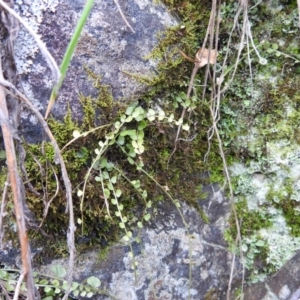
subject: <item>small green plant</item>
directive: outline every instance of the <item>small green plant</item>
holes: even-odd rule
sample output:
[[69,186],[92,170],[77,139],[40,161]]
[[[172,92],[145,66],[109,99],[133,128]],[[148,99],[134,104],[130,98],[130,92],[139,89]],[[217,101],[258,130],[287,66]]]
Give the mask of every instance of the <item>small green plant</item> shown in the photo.
[[[185,225],[189,239],[188,227],[180,210],[180,204],[179,200],[173,198],[166,188],[160,185],[158,181],[150,174],[145,169],[143,158],[146,152],[152,149],[145,149],[145,133],[148,126],[156,122],[164,122],[169,124],[178,126],[179,121],[175,121],[173,115],[167,116],[161,108],[155,110],[151,108],[147,109],[141,107],[138,102],[133,102],[126,108],[125,113],[120,116],[113,124],[112,131],[107,132],[103,139],[98,142],[98,147],[93,151],[96,155],[93,160],[91,166],[87,172],[82,188],[78,188],[77,195],[80,199],[81,218],[76,221],[81,225],[82,233],[84,233],[85,222],[84,213],[84,206],[87,186],[92,177],[101,188],[105,206],[104,210],[106,219],[117,223],[119,227],[124,233],[122,240],[126,243],[131,241],[133,237],[133,233],[130,227],[143,228],[143,223],[148,222],[151,218],[151,213],[152,201],[148,198],[148,194],[147,190],[139,178],[130,178],[125,174],[124,167],[120,167],[117,162],[109,161],[109,154],[111,150],[117,148],[127,161],[128,167],[133,169],[135,174],[144,174],[148,179],[156,184],[161,190],[173,203],[181,215],[182,220]],[[125,209],[126,193],[125,186],[128,189],[128,184],[135,195],[130,197],[131,202],[141,198],[144,208],[140,218],[133,217],[129,211]],[[136,273],[137,262],[135,260],[131,243],[129,243],[130,249],[129,256],[132,260],[132,267]],[[72,142],[89,134],[88,132],[82,133],[76,130],[72,133],[74,138]],[[124,181],[129,183],[124,185]],[[190,103],[186,103],[187,107]]]
[[[47,275],[34,272],[34,280],[36,288],[38,289],[42,297],[42,300],[54,300],[62,297],[65,293],[68,287],[68,283],[64,278],[67,273],[65,269],[60,265],[55,265],[51,267],[51,271],[52,275]],[[95,276],[90,276],[81,284],[75,281],[72,284],[71,289],[71,293],[74,298],[79,296],[83,297],[90,298],[98,294],[103,294],[108,296],[112,299],[116,299],[112,296],[111,296],[104,290],[99,289],[101,285],[101,281]],[[16,288],[17,282],[20,275],[21,270],[9,269],[5,268],[0,270],[0,277],[1,285],[8,293],[13,292]],[[22,283],[20,288],[21,292],[26,292],[25,284],[26,283]]]

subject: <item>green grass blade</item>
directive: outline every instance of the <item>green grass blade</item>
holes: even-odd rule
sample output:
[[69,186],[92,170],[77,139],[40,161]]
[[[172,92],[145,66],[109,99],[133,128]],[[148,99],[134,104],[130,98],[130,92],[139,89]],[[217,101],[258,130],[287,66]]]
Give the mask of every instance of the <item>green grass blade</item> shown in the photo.
[[76,47],[83,28],[86,22],[88,16],[91,10],[94,3],[94,0],[88,0],[85,6],[81,16],[78,22],[71,40],[65,53],[60,69],[61,73],[61,77],[59,81],[55,87],[53,88],[50,99],[45,116],[45,120],[47,118],[57,96],[57,94],[63,82],[72,57]]

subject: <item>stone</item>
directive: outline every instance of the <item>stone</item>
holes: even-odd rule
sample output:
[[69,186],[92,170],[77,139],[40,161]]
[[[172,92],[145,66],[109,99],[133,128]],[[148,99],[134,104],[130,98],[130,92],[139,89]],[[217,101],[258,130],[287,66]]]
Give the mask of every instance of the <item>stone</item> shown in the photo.
[[[63,85],[58,98],[52,110],[52,115],[56,118],[62,118],[66,113],[68,106],[71,108],[74,118],[79,121],[82,119],[82,109],[78,98],[78,93],[88,96],[97,94],[92,81],[88,79],[86,68],[101,76],[104,84],[110,85],[114,98],[119,100],[123,99],[130,100],[145,91],[146,86],[122,71],[139,76],[150,76],[155,74],[156,61],[144,58],[151,52],[157,41],[157,34],[170,26],[177,24],[177,20],[168,13],[165,7],[159,3],[155,4],[149,0],[133,0],[129,1],[119,0],[120,7],[135,32],[131,32],[120,15],[113,0],[96,0],[90,15],[84,28]],[[56,61],[60,64],[86,1],[49,1],[36,0],[29,4],[19,1],[16,5],[16,9],[31,25],[39,34]],[[51,72],[33,40],[23,28],[15,45],[18,71],[21,75],[22,86],[27,96],[40,110],[44,115],[53,85],[53,80]],[[36,142],[42,140],[42,134],[36,119],[29,111],[25,110],[23,114],[23,125],[28,142]]]
[[286,263],[278,272],[263,282],[256,283],[250,286],[245,289],[245,299],[250,300],[265,299],[288,300],[297,300],[300,295],[299,283],[300,279],[300,251],[298,251],[291,260]]
[[[185,204],[180,208],[188,228],[188,232],[180,215],[174,204],[167,201],[161,203],[149,226],[144,228],[137,234],[141,240],[140,244],[133,241],[132,246],[134,260],[137,264],[136,269],[136,277],[132,268],[133,260],[129,257],[130,247],[121,243],[111,247],[105,259],[99,260],[100,249],[81,254],[77,260],[74,279],[78,282],[84,282],[89,276],[94,276],[101,280],[101,289],[105,288],[109,294],[118,299],[142,300],[157,299],[183,300],[188,299],[225,299],[230,275],[233,256],[228,250],[223,237],[224,231],[227,225],[226,219],[230,213],[230,203],[224,197],[221,191],[216,186],[212,187],[204,187],[208,194],[207,198],[199,202],[204,212],[208,216],[210,223],[206,224],[201,218],[196,210]],[[236,259],[233,271],[233,285],[241,282],[242,269],[241,264]],[[49,274],[52,265],[62,265],[67,268],[68,260],[57,260],[40,268],[38,272]],[[110,298],[103,295],[94,295],[93,299],[102,300]]]

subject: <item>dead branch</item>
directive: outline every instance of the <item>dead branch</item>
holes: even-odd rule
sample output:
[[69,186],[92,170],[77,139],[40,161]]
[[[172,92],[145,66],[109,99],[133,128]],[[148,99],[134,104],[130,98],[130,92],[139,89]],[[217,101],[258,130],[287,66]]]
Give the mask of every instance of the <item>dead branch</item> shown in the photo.
[[13,300],[18,300],[20,290],[22,282],[23,282],[24,277],[24,273],[21,273],[16,286]]
[[135,32],[127,20],[124,14],[123,13],[123,12],[117,0],[114,0],[116,6],[121,16],[125,23],[130,29],[134,34]]
[[[20,285],[25,277],[26,282],[28,299],[41,299],[38,293],[35,289],[33,278],[33,273],[31,263],[30,250],[26,226],[26,221],[25,210],[27,207],[25,201],[25,190],[23,182],[18,172],[18,167],[14,139],[15,139],[20,146],[17,128],[19,123],[20,107],[18,101],[14,101],[14,99],[9,99],[5,93],[4,89],[1,85],[0,90],[0,120],[6,154],[6,158],[8,170],[8,175],[13,197],[14,209],[18,230],[19,239],[21,251],[22,271],[19,279]],[[13,44],[18,33],[19,29],[19,23],[13,16],[2,9],[3,7],[1,2],[1,27],[7,30],[1,47],[1,55],[3,59],[0,60],[0,80],[4,80],[4,72],[9,81],[16,83],[16,69],[13,54]],[[12,10],[8,5],[13,6],[13,2],[7,0],[7,4],[4,4],[8,10]],[[10,101],[12,107],[9,116],[7,105],[8,101]]]
[[[75,240],[74,236],[76,228],[74,219],[73,206],[72,193],[72,189],[71,184],[63,158],[59,147],[47,123],[41,114],[35,106],[14,86],[9,82],[3,79],[0,79],[0,84],[6,88],[12,93],[20,100],[25,103],[28,107],[36,116],[45,132],[49,138],[55,151],[55,155],[54,159],[56,164],[60,164],[61,171],[64,184],[66,191],[67,204],[66,207],[66,212],[69,212],[69,228],[67,234],[67,240],[70,257],[69,258],[68,278],[69,288],[70,288],[72,282],[73,270],[76,249],[75,248]],[[67,299],[70,289],[66,293],[63,299]]]
[[0,249],[3,249],[3,239],[4,235],[3,220],[5,216],[5,212],[6,202],[7,195],[9,183],[9,176],[7,176],[7,179],[4,185],[2,196],[1,206],[0,213]]
[[[23,270],[22,273],[26,279],[27,291],[27,295],[29,299],[38,299],[35,294],[35,290],[33,278],[33,274],[31,265],[30,250],[28,240],[27,232],[25,223],[25,219],[23,207],[23,202],[25,201],[21,186],[21,179],[18,173],[18,169],[14,144],[13,139],[13,135],[10,129],[8,115],[8,111],[6,102],[6,98],[4,89],[1,85],[0,90],[0,119],[3,136],[7,159],[7,163],[9,175],[13,197],[15,214],[18,228],[19,239],[20,243],[21,251],[21,257]],[[0,72],[0,78],[3,77],[2,72]]]

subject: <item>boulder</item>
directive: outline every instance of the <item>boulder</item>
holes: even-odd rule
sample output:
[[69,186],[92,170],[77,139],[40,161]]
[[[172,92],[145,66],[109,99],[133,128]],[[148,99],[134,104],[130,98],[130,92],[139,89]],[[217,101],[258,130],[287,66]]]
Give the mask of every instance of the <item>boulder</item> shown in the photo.
[[[136,97],[145,90],[145,85],[141,83],[133,76],[128,75],[128,73],[137,76],[150,76],[155,73],[156,62],[146,58],[157,42],[157,34],[169,26],[177,24],[177,20],[169,14],[164,6],[149,0],[133,0],[129,1],[119,0],[120,8],[131,26],[134,32],[126,25],[113,0],[96,0],[90,15],[81,36],[58,99],[53,107],[52,114],[55,118],[62,118],[66,113],[68,106],[71,108],[74,118],[80,121],[82,117],[82,110],[79,100],[78,93],[85,95],[96,95],[92,80],[88,80],[88,75],[85,68],[102,77],[103,83],[110,86],[115,99],[130,99]],[[75,1],[36,0],[34,1],[16,1],[15,8],[40,35],[56,61],[60,64],[86,1],[79,0]],[[21,29],[15,47],[17,67],[21,77],[23,89],[32,102],[44,113],[48,102],[53,84],[51,72],[32,38],[25,30]],[[36,119],[29,111],[24,111],[23,116],[23,125],[28,142],[39,142],[43,137]]]
[[[118,299],[142,300],[157,299],[183,300],[188,299],[226,299],[226,295],[231,271],[233,256],[228,250],[223,237],[230,211],[230,204],[218,187],[206,186],[205,190],[208,194],[207,198],[198,202],[209,219],[209,225],[203,221],[196,209],[192,208],[185,204],[179,209],[184,217],[184,221],[173,203],[166,201],[161,203],[158,207],[154,218],[149,225],[136,233],[142,242],[132,240],[133,260],[129,254],[131,250],[128,244],[121,243],[110,247],[107,255],[99,261],[99,254],[101,257],[101,248],[81,254],[77,260],[74,277],[77,282],[83,282],[92,275],[101,280],[101,289],[105,289],[107,293]],[[40,274],[50,274],[52,266],[59,265],[67,268],[68,260],[55,260],[39,269]],[[234,264],[232,284],[237,286],[241,283],[242,269],[241,265],[237,259]],[[94,295],[93,299],[102,300],[111,298],[103,295]],[[135,270],[132,268],[133,262],[137,263]]]

